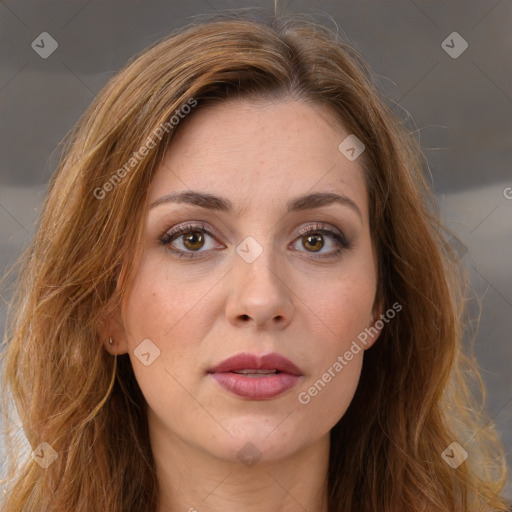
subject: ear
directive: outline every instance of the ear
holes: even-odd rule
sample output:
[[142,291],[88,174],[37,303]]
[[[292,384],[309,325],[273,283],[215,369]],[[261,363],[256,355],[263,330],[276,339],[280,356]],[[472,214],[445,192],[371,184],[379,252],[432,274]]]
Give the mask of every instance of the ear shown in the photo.
[[[100,313],[100,317],[98,323],[98,332],[104,346],[108,353],[114,356],[128,353],[128,344],[121,313],[120,306],[114,310],[110,310],[107,305]],[[113,343],[109,343],[111,339]]]
[[365,349],[370,348],[376,342],[380,335],[381,331],[385,324],[382,319],[384,315],[384,301],[382,297],[376,296],[369,318],[368,322],[368,326],[365,330],[367,337],[365,345]]

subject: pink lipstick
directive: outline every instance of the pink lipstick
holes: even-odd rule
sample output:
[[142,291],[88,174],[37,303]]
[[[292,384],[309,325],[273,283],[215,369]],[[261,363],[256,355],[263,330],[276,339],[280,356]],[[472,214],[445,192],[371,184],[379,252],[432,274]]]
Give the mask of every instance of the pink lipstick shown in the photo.
[[277,353],[273,353],[262,356],[242,353],[229,358],[207,371],[224,389],[239,396],[253,400],[264,400],[276,397],[298,384],[303,374],[299,368],[291,361]]

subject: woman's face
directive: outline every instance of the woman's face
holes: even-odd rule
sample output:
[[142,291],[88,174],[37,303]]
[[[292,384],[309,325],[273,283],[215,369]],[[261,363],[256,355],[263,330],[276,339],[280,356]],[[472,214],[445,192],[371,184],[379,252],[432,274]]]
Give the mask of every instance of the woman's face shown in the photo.
[[[325,439],[349,406],[358,383],[364,350],[356,351],[353,342],[362,331],[373,324],[379,313],[374,306],[376,290],[376,262],[369,231],[367,194],[360,159],[350,160],[337,147],[350,133],[340,128],[323,108],[296,101],[269,102],[232,100],[197,112],[175,139],[152,184],[145,226],[143,257],[125,302],[119,330],[113,333],[118,353],[128,352],[138,382],[148,404],[148,418],[153,446],[171,453],[176,446],[186,446],[225,460],[273,460],[285,457]],[[314,194],[339,194],[339,201],[328,201]],[[181,201],[172,198],[187,193]],[[182,234],[172,232],[184,227]]]

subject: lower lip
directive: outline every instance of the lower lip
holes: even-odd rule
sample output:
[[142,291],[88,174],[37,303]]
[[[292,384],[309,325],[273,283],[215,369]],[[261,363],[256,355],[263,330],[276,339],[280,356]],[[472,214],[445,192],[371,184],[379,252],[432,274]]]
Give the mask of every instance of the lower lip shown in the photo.
[[274,398],[295,386],[300,380],[300,376],[293,375],[286,373],[272,374],[267,376],[257,377],[248,377],[240,374],[229,372],[217,373],[210,374],[223,388],[239,396],[255,400],[262,400]]

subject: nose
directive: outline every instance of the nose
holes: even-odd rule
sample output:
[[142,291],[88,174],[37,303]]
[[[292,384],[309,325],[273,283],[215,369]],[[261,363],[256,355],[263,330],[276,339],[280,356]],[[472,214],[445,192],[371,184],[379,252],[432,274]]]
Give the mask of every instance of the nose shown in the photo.
[[252,325],[259,329],[284,329],[291,321],[295,310],[292,302],[293,292],[286,275],[278,269],[275,260],[270,254],[271,250],[265,250],[255,261],[248,263],[236,254],[233,266],[230,291],[226,307],[226,315],[231,324],[239,327],[245,324]]

